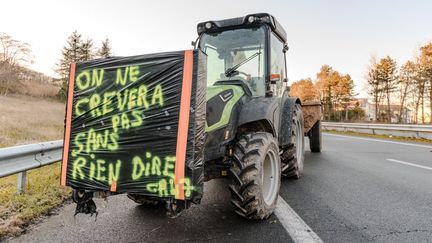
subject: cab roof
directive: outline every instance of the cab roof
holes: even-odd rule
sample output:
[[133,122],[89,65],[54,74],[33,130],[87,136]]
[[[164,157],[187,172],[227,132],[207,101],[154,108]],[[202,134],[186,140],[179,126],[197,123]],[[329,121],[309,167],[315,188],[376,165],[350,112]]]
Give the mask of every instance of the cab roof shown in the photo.
[[205,33],[215,33],[227,30],[245,27],[249,27],[256,26],[265,25],[269,26],[274,33],[286,43],[287,41],[287,36],[285,31],[283,27],[279,23],[274,16],[267,13],[258,13],[254,14],[251,14],[241,17],[219,20],[213,20],[202,22],[197,25],[197,31],[198,35]]

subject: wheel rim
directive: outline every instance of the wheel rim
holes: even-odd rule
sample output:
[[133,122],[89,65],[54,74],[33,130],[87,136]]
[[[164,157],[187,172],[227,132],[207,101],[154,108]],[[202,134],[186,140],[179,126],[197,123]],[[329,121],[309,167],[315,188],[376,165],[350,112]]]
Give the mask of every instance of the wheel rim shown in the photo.
[[264,201],[267,205],[271,205],[274,201],[276,198],[278,190],[278,183],[279,179],[277,175],[278,175],[279,166],[277,162],[276,155],[274,152],[270,150],[267,154],[264,160],[262,177],[263,185],[263,195]]
[[303,166],[303,157],[304,145],[303,130],[302,123],[301,125],[299,121],[297,121],[296,126],[296,139],[295,137],[296,144],[296,154],[297,162],[299,170],[302,170]]

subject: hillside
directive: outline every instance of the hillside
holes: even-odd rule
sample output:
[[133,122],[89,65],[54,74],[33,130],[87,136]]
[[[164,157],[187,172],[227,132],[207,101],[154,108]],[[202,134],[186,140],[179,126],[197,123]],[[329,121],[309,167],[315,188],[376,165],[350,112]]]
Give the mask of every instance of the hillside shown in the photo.
[[65,104],[51,98],[40,98],[23,95],[13,94],[6,96],[0,96],[0,147],[10,146],[20,144],[26,144],[51,140],[61,139],[63,135],[63,127]]

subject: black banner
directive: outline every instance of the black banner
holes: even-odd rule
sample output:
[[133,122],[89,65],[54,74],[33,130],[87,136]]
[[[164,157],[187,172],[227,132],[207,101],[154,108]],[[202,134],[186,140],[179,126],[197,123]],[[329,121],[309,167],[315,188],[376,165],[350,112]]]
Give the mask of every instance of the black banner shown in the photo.
[[95,60],[72,65],[66,116],[65,140],[62,170],[62,184],[78,189],[111,191],[121,193],[131,193],[199,202],[202,195],[203,177],[206,77],[206,56],[197,50],[144,55],[129,57],[118,57]]

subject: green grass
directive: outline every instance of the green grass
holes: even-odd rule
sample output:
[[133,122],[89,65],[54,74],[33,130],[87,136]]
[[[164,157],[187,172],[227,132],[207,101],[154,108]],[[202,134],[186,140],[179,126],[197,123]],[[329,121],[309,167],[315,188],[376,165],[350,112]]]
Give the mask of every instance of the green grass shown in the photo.
[[[28,225],[43,215],[49,214],[54,209],[70,198],[70,189],[63,187],[59,185],[60,169],[60,162],[52,165],[29,171],[27,177],[26,192],[21,195],[17,195],[17,175],[6,177],[0,179],[0,240],[10,236],[14,236],[18,235],[24,231]],[[46,99],[17,95],[10,96],[0,96],[0,147],[5,147],[61,139],[63,136],[64,104],[52,99]]]
[[21,233],[27,225],[39,217],[48,213],[54,208],[60,205],[70,197],[70,190],[59,185],[60,171],[60,162],[49,166],[29,171],[27,178],[28,182],[26,186],[26,193],[19,195],[17,193],[17,176],[15,175],[0,179],[0,188],[3,188],[0,192],[0,239],[7,236],[15,236]]
[[417,142],[424,143],[432,143],[432,140],[420,138],[406,137],[395,136],[383,135],[379,135],[373,134],[363,133],[348,131],[325,130],[322,131],[324,132],[336,134],[349,135],[350,135],[366,137],[375,138],[387,139],[399,141]]

